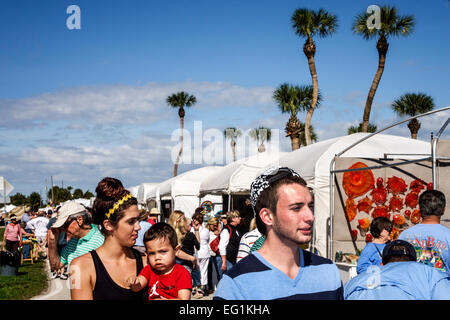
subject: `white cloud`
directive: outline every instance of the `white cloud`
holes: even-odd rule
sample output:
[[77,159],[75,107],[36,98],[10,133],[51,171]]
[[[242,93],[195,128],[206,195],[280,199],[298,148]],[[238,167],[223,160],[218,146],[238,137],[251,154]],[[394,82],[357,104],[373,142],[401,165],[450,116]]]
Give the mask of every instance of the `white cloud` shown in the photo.
[[[216,108],[233,106],[238,107],[245,107],[264,106],[271,103],[272,88],[264,87],[247,88],[227,83],[190,82],[159,84],[151,83],[140,86],[117,85],[80,87],[19,99],[0,99],[0,126],[13,127],[19,124],[41,121],[65,120],[70,121],[81,121],[96,124],[135,124],[152,123],[175,117],[176,113],[166,112],[167,108],[166,98],[171,94],[180,91],[186,91],[197,96],[197,108]],[[77,128],[76,124],[70,124],[68,128]]]

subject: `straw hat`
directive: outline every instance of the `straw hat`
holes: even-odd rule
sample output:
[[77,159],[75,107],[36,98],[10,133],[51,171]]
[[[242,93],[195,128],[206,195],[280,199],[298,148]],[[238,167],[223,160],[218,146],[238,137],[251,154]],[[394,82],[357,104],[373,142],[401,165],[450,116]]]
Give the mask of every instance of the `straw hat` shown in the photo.
[[159,210],[156,208],[152,208],[149,213],[149,215],[159,215],[161,214]]

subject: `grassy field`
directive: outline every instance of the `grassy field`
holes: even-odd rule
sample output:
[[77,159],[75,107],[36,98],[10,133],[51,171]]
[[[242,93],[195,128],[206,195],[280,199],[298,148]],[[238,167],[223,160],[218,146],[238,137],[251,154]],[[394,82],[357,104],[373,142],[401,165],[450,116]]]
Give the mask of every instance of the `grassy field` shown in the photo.
[[[47,276],[44,267],[45,260],[40,259],[32,265],[31,262],[26,262],[19,267],[17,276],[0,276],[0,300],[24,300],[29,299],[39,294],[48,287]],[[3,240],[3,236],[4,228],[0,228],[0,239]],[[1,272],[1,265],[0,270]]]

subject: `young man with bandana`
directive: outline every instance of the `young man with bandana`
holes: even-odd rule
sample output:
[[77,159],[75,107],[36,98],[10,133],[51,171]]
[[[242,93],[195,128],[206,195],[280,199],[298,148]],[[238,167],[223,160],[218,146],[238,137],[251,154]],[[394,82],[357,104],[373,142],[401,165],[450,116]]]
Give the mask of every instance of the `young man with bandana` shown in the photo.
[[285,168],[270,168],[254,180],[251,186],[251,202],[255,213],[257,228],[266,238],[261,248],[240,261],[224,275],[218,285],[214,299],[241,300],[304,299],[343,299],[343,287],[338,269],[331,261],[300,248],[311,240],[312,230],[314,219],[313,209],[314,205],[312,196],[304,180],[295,171]]

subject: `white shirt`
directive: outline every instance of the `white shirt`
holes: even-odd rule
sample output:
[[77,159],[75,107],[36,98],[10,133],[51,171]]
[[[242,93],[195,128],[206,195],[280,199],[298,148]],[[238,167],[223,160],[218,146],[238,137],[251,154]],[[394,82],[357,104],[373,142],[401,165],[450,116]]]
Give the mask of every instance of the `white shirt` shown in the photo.
[[48,232],[47,226],[50,220],[44,217],[38,217],[31,220],[27,223],[26,228],[32,229],[36,237],[45,237],[47,234],[47,230]]
[[[199,229],[200,244],[200,248],[196,253],[197,258],[204,259],[204,258],[208,258],[210,257],[209,242],[210,237],[209,230],[205,227],[201,226]],[[192,231],[195,235],[195,229],[194,231],[192,227],[191,229],[191,233]]]
[[220,239],[218,248],[221,256],[226,256],[226,248],[229,242],[230,236],[230,234],[228,229],[225,225],[224,227],[220,234]]

